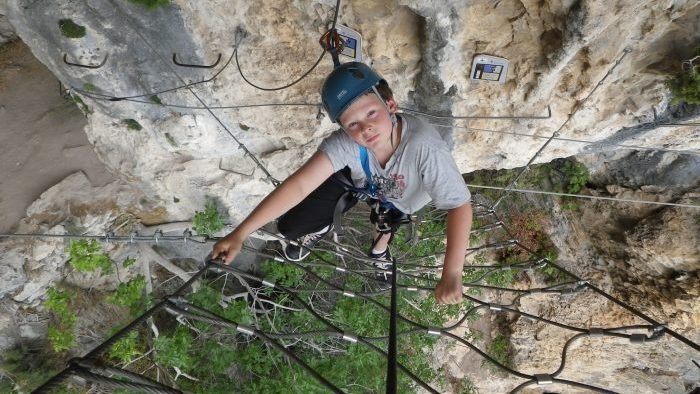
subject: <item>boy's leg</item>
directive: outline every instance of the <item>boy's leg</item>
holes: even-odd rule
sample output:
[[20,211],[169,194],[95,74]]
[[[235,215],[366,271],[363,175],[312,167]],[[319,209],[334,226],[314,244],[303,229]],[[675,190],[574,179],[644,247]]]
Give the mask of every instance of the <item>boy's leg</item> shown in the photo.
[[[346,167],[331,176],[322,184],[301,202],[278,219],[278,229],[283,236],[288,239],[295,240],[305,235],[321,231],[326,227],[332,224],[335,207],[340,198],[347,192],[337,180],[341,180],[346,183],[350,182],[350,169]],[[345,210],[350,208],[355,204],[350,201]],[[336,176],[336,180],[331,179]]]
[[368,255],[377,262],[373,264],[378,268],[384,270],[376,275],[381,279],[385,281],[389,281],[391,275],[385,271],[391,267],[391,256],[389,252],[388,245],[392,240],[394,234],[402,224],[410,222],[410,216],[395,208],[390,208],[386,209],[380,206],[379,202],[375,202],[371,208],[370,222],[374,225],[372,233],[373,235],[373,242]]

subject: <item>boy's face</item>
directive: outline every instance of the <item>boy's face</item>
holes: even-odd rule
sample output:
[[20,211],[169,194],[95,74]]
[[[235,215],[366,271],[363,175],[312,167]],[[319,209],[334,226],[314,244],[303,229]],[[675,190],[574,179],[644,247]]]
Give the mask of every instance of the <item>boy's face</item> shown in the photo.
[[[380,149],[391,146],[390,137],[391,139],[392,126],[390,115],[382,102],[376,94],[365,94],[352,103],[341,115],[338,120],[340,124],[355,142],[372,150]],[[395,113],[398,108],[397,104],[392,97],[386,104],[391,114]]]

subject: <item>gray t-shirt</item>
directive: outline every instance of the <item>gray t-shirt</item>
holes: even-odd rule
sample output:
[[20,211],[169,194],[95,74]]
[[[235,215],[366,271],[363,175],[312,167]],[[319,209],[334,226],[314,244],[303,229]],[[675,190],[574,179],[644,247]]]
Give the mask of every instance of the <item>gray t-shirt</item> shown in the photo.
[[[373,181],[378,187],[381,194],[403,212],[413,214],[432,200],[438,209],[450,209],[458,207],[470,201],[470,194],[445,142],[434,128],[414,116],[400,113],[403,127],[401,142],[383,170],[371,152],[367,149]],[[366,177],[360,161],[359,146],[340,128],[323,140],[318,149],[328,154],[335,172],[347,166],[350,168],[353,181],[356,187],[365,187]]]

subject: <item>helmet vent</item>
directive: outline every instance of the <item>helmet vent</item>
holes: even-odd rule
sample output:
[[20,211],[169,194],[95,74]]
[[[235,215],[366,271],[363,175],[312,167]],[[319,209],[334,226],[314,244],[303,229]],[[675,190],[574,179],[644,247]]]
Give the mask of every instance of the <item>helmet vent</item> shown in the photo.
[[357,79],[361,80],[365,79],[365,75],[359,70],[356,69],[351,72],[351,75]]

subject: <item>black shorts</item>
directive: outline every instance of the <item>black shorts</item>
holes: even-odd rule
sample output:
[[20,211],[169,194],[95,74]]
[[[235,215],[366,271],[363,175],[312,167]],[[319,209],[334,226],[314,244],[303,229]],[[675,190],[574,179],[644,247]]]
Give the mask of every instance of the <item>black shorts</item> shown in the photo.
[[357,199],[345,190],[341,183],[352,184],[349,167],[345,167],[331,176],[322,184],[301,202],[278,219],[278,230],[286,239],[297,239],[304,235],[319,231],[333,222],[334,211],[339,200],[343,198],[347,200],[343,212],[347,211],[357,203]]

